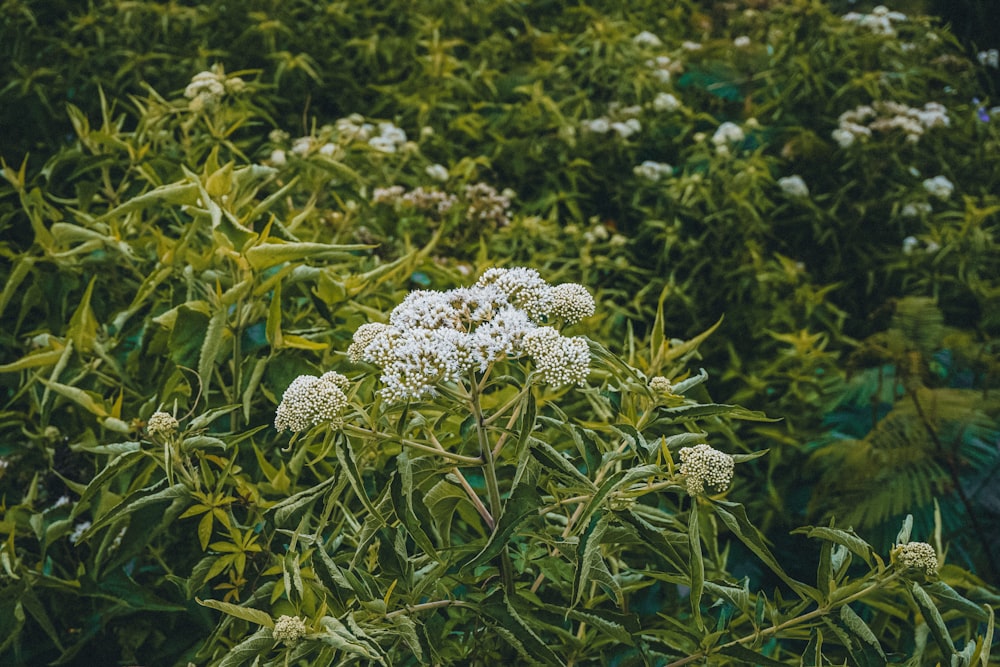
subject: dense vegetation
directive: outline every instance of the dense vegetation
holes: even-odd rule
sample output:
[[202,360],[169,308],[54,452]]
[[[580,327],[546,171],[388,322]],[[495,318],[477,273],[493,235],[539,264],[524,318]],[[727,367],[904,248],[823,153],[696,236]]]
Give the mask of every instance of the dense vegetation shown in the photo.
[[0,661],[4,664],[280,665],[369,664],[990,664],[1000,580],[1000,375],[1000,160],[997,44],[983,43],[984,2],[950,3],[958,39],[942,20],[899,9],[812,0],[511,2],[504,0],[166,2],[8,0],[0,4],[0,52],[10,65],[0,83],[0,323]]

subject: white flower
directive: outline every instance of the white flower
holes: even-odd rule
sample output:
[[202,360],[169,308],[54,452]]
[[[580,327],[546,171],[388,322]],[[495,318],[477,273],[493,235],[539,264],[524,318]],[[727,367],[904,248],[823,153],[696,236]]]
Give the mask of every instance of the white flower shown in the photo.
[[595,303],[593,297],[585,287],[577,283],[564,283],[554,286],[551,290],[552,303],[549,315],[560,318],[567,324],[573,324],[593,315],[595,311]]
[[307,155],[311,150],[314,143],[313,137],[309,136],[298,137],[292,144],[291,151],[295,155],[303,156]]
[[663,44],[660,39],[654,34],[648,31],[642,31],[633,37],[633,43],[639,46],[659,47]]
[[942,200],[946,200],[950,198],[954,190],[954,186],[951,181],[941,174],[933,178],[923,180],[923,188],[932,196],[936,197]]
[[733,477],[735,461],[732,457],[705,444],[700,444],[693,447],[685,447],[680,450],[680,456],[681,462],[680,473],[686,477],[686,484],[689,495],[696,496],[705,493],[706,485],[717,492],[722,492],[728,489]]
[[653,109],[660,112],[671,112],[680,109],[682,106],[681,102],[672,94],[664,92],[660,92],[653,100]]
[[650,182],[655,182],[659,180],[661,176],[666,175],[670,176],[673,172],[673,167],[669,164],[652,161],[647,160],[633,168],[633,172],[639,177]]
[[721,154],[727,153],[731,145],[740,143],[744,140],[745,135],[742,129],[734,123],[726,121],[719,126],[712,137],[712,142],[716,147],[717,152]]
[[783,193],[787,196],[793,198],[804,198],[810,195],[808,187],[802,178],[796,174],[792,176],[779,178],[777,182]]
[[612,130],[620,137],[624,139],[629,137],[641,129],[641,125],[637,119],[629,119],[624,122],[618,121],[611,123],[610,128]]
[[344,392],[348,385],[348,379],[336,372],[328,372],[320,377],[300,375],[288,386],[277,409],[274,425],[279,432],[285,429],[295,432],[305,430],[312,426],[328,423],[336,427],[342,424],[341,412],[346,408],[348,401]]
[[1000,50],[996,49],[988,49],[990,50],[981,51],[977,54],[977,58],[982,66],[994,68],[1000,68]]
[[902,242],[902,250],[903,254],[907,255],[911,255],[919,246],[919,240],[913,236],[909,236],[904,238]]
[[179,424],[178,420],[172,415],[166,412],[158,411],[152,414],[147,421],[146,429],[150,436],[167,436],[171,435],[177,431]]
[[735,47],[740,48],[747,48],[751,43],[751,39],[747,36],[739,36],[734,39],[733,43]]
[[927,242],[925,249],[925,253],[931,254],[936,253],[941,248],[940,244],[932,240]]
[[440,164],[435,163],[426,167],[425,172],[432,179],[440,182],[444,182],[448,180],[449,176],[449,172],[447,168]]
[[648,387],[652,392],[660,394],[670,394],[673,390],[672,384],[669,379],[663,376],[655,376],[649,380]]
[[275,149],[270,153],[269,161],[275,166],[280,167],[285,165],[287,161],[285,151],[281,149]]
[[78,543],[84,534],[92,525],[90,521],[84,521],[75,525],[73,530],[68,539],[74,545]]
[[903,545],[897,545],[893,551],[899,564],[908,569],[922,569],[929,576],[934,575],[938,572],[939,566],[936,552],[932,545],[924,542],[911,542]]
[[692,52],[701,50],[704,46],[700,43],[692,41],[684,41],[681,45],[682,49]]
[[272,638],[277,641],[282,641],[286,644],[290,645],[294,644],[307,634],[306,623],[299,617],[295,616],[281,615],[275,622],[272,631]]
[[578,337],[568,338],[560,335],[554,328],[545,326],[533,329],[524,334],[522,344],[524,351],[531,357],[535,364],[535,373],[542,382],[558,387],[569,384],[576,384],[583,386],[589,373],[589,347],[585,339]]
[[328,142],[319,148],[319,153],[324,156],[331,157],[335,155],[339,151],[339,147],[336,143]]
[[395,153],[397,148],[396,143],[389,138],[382,136],[375,136],[368,140],[368,145],[377,151],[385,153]]
[[933,210],[931,204],[924,202],[913,202],[904,205],[901,211],[901,215],[904,217],[913,218],[920,217],[924,215],[929,215]]
[[[540,327],[539,323],[556,317],[570,324],[594,313],[593,299],[581,285],[567,284],[552,287],[531,268],[494,268],[486,271],[473,286],[441,292],[426,290],[412,292],[390,313],[388,325],[373,323],[362,325],[355,333],[348,355],[353,362],[363,360],[381,367],[382,395],[389,401],[415,400],[435,395],[438,384],[459,381],[464,374],[472,370],[485,371],[490,364],[503,359],[529,356],[535,361],[539,380],[555,384],[585,381],[589,366],[589,348],[583,339],[564,338],[550,327]],[[541,329],[550,330],[557,340],[552,341],[550,333],[538,334]]]
[[598,118],[596,119],[586,120],[582,122],[583,129],[596,133],[601,134],[607,133],[611,128],[609,121],[604,118]]

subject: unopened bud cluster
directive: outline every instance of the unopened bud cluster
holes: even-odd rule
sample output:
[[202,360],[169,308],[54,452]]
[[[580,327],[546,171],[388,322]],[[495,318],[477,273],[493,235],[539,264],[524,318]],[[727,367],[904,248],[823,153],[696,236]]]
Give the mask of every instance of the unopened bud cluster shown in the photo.
[[648,381],[648,388],[653,392],[659,394],[668,394],[672,393],[673,387],[669,379],[663,376],[655,376]]
[[345,393],[349,383],[346,377],[336,372],[330,371],[319,377],[307,375],[298,376],[287,388],[277,409],[274,425],[278,432],[286,429],[296,432],[324,423],[337,427],[342,424],[341,414],[349,403]]
[[272,631],[273,640],[282,641],[288,644],[293,644],[299,641],[308,632],[305,623],[301,618],[295,616],[281,615],[275,622]]
[[146,430],[150,436],[169,436],[175,433],[179,426],[178,420],[172,415],[166,412],[158,411],[151,415],[147,421]]
[[704,494],[707,487],[717,492],[722,492],[728,489],[733,477],[735,463],[733,458],[727,454],[717,450],[706,444],[700,444],[693,447],[685,447],[680,450],[680,456],[681,462],[680,471],[686,478],[686,484],[689,495],[696,496]]
[[185,90],[184,95],[190,100],[189,107],[194,111],[199,111],[216,104],[228,94],[236,94],[242,92],[246,86],[245,82],[239,77],[226,77],[224,71],[220,65],[216,65],[209,71],[204,71],[195,75]]
[[924,542],[911,542],[906,544],[900,545],[895,548],[898,561],[904,568],[923,570],[928,577],[937,573],[939,565],[936,552],[933,546]]
[[435,386],[443,382],[455,382],[471,370],[485,371],[489,365],[502,359],[527,357],[534,361],[536,376],[541,382],[557,386],[584,383],[589,372],[589,348],[584,338],[563,336],[547,323],[558,319],[569,325],[594,313],[594,299],[583,286],[572,284],[550,286],[533,268],[494,269],[485,272],[474,286],[441,292],[425,290],[412,292],[391,312],[388,324],[371,323],[358,327],[347,355],[352,361],[373,363],[382,369],[382,396],[391,401],[415,400],[435,394]]

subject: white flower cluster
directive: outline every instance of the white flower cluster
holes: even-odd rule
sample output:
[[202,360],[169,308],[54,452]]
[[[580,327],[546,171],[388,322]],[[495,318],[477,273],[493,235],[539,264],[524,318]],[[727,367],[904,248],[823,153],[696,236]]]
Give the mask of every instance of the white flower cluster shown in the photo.
[[363,142],[378,152],[387,153],[394,153],[407,144],[408,138],[405,131],[390,122],[380,122],[376,124],[369,122],[360,114],[355,113],[334,122],[334,129],[341,143]]
[[510,224],[509,210],[515,194],[511,189],[505,189],[499,194],[495,188],[485,183],[476,183],[465,188],[463,194],[467,206],[466,213],[466,221],[475,225],[489,225],[497,227],[506,227]]
[[923,188],[932,196],[942,200],[946,200],[950,198],[954,190],[954,184],[943,175],[939,175],[932,178],[923,180]]
[[915,218],[930,214],[933,212],[933,208],[929,202],[912,202],[904,205],[901,211],[901,216],[909,218]]
[[669,56],[664,55],[660,55],[653,58],[647,59],[645,64],[652,72],[653,78],[659,82],[664,84],[669,83],[674,73],[682,70],[682,65],[672,60]]
[[671,112],[679,110],[682,106],[682,103],[672,94],[664,92],[659,92],[653,101],[653,107],[656,112]]
[[308,633],[304,620],[296,616],[281,615],[275,622],[272,631],[272,638],[277,641],[282,641],[289,645],[297,642]]
[[388,153],[394,153],[407,142],[407,136],[405,132],[393,124],[388,122],[380,122],[378,125],[378,134],[368,139],[368,145],[379,152]]
[[471,370],[483,371],[493,362],[506,358],[530,358],[534,363],[539,381],[552,385],[583,384],[589,371],[589,348],[584,338],[563,336],[545,322],[558,319],[569,325],[594,314],[594,299],[583,286],[575,284],[548,285],[535,270],[526,268],[495,268],[487,270],[473,286],[441,292],[425,290],[412,292],[391,312],[388,324],[371,323],[358,327],[347,355],[354,362],[365,361],[381,367],[382,395],[391,402],[413,400],[435,395],[435,386],[442,382],[454,382]]
[[642,31],[633,37],[633,43],[641,47],[660,47],[662,44],[661,40],[654,34],[648,31]]
[[737,36],[733,41],[733,45],[737,48],[745,48],[749,47],[751,43],[751,39],[747,36]]
[[[911,255],[920,249],[920,240],[913,236],[908,236],[902,240],[902,252],[906,255]],[[934,241],[928,241],[922,251],[927,254],[932,254],[940,250],[940,244]]]
[[721,124],[716,130],[711,139],[712,142],[715,146],[717,154],[724,155],[729,154],[730,149],[733,145],[742,143],[745,138],[744,132],[739,126],[732,122],[726,121]]
[[597,134],[604,134],[613,133],[622,139],[626,139],[642,130],[642,125],[637,116],[642,113],[642,106],[632,106],[622,107],[614,103],[609,106],[607,115],[592,119],[585,119],[581,121],[581,127],[585,131]]
[[150,436],[169,436],[175,433],[179,426],[178,420],[172,415],[166,412],[158,411],[152,414],[147,421],[146,430]]
[[935,575],[938,571],[939,565],[936,552],[932,545],[924,542],[911,542],[906,544],[897,546],[894,550],[900,564],[905,568],[922,569],[927,576]]
[[286,429],[296,432],[327,422],[335,427],[342,425],[341,414],[348,404],[345,392],[349,384],[348,378],[332,370],[319,377],[307,375],[300,375],[288,386],[277,409],[274,425],[279,432]]
[[70,543],[75,545],[79,542],[83,535],[92,525],[90,521],[83,521],[75,525],[73,530],[68,539],[69,539]]
[[673,172],[673,167],[668,164],[648,160],[632,168],[635,175],[650,182],[656,182],[660,180],[661,176],[671,176]]
[[718,492],[722,492],[728,489],[733,477],[735,464],[734,459],[726,453],[719,451],[706,444],[700,444],[693,447],[685,447],[680,450],[680,456],[681,462],[680,473],[686,477],[686,484],[689,495],[694,496],[700,495],[705,493],[706,486]]
[[926,103],[923,108],[916,108],[900,103],[885,101],[859,107],[843,113],[838,119],[838,128],[832,132],[832,137],[843,149],[853,145],[856,141],[870,138],[874,131],[886,133],[896,130],[902,130],[906,135],[906,141],[916,144],[927,130],[936,127],[949,127],[950,123],[946,108],[938,103]]
[[673,386],[669,379],[663,376],[653,376],[648,383],[648,388],[653,392],[659,394],[670,394],[673,390]]
[[981,51],[977,54],[977,58],[981,65],[985,67],[990,67],[995,69],[1000,68],[1000,50],[996,49],[990,49],[988,50]]
[[446,182],[450,176],[448,169],[443,165],[436,163],[427,166],[425,169],[425,173],[432,179],[439,182]]
[[199,111],[215,105],[228,94],[237,94],[243,91],[246,86],[244,81],[238,77],[227,78],[221,65],[215,64],[210,71],[204,71],[195,75],[184,91],[184,96],[190,100],[189,108],[194,111]]
[[869,30],[875,34],[886,36],[895,36],[896,32],[893,23],[907,21],[907,16],[899,12],[891,11],[882,4],[872,9],[870,14],[851,12],[842,16],[842,20]]
[[807,185],[800,175],[794,175],[792,176],[779,178],[777,182],[779,187],[785,195],[791,198],[804,198],[808,197],[810,193]]

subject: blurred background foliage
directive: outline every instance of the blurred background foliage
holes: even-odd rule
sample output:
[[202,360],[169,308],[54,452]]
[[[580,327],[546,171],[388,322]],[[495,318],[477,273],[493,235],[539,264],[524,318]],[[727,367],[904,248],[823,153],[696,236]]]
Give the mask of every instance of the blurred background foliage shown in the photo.
[[[71,662],[117,632],[108,660],[130,659],[137,647],[168,662],[181,659],[164,638],[213,627],[206,610],[174,588],[204,556],[181,512],[167,495],[136,510],[124,534],[90,532],[84,550],[71,537],[92,503],[105,511],[153,482],[157,461],[127,458],[129,473],[84,496],[111,456],[127,453],[154,409],[195,416],[189,445],[204,467],[224,474],[205,507],[226,508],[248,524],[258,508],[296,490],[303,462],[284,464],[270,421],[280,393],[296,375],[343,367],[353,329],[397,303],[409,289],[453,287],[493,264],[530,265],[552,282],[575,280],[593,290],[600,306],[588,334],[624,356],[650,339],[658,305],[672,337],[690,339],[723,320],[690,363],[708,370],[712,398],[783,418],[779,423],[739,423],[726,433],[736,451],[770,450],[769,456],[741,467],[748,480],[734,491],[776,545],[789,544],[790,529],[833,516],[885,551],[907,512],[926,535],[939,503],[949,560],[996,586],[1000,524],[998,413],[1000,106],[988,49],[996,49],[997,4],[979,1],[908,3],[885,35],[840,17],[847,12],[873,12],[873,4],[808,0],[513,2],[252,0],[241,2],[4,0],[0,6],[0,130],[4,180],[0,190],[0,433],[4,590],[0,636],[51,640],[37,660]],[[911,140],[896,126],[844,147],[831,136],[844,112],[881,102],[944,105],[948,122]],[[238,599],[246,571],[235,558],[199,581]],[[225,94],[199,104],[186,90],[198,72],[213,72]],[[455,198],[446,211],[402,198],[420,188]],[[227,535],[250,564],[256,552],[248,535]],[[806,196],[790,194],[780,180],[797,174],[809,188]],[[954,190],[942,198],[923,183],[944,175]],[[46,574],[43,587],[26,586],[22,568]],[[221,446],[240,448],[228,464],[212,450]],[[725,121],[740,132],[714,141]],[[661,165],[655,177],[636,168],[648,161]],[[482,215],[484,195],[502,212]],[[400,186],[394,200],[376,193]],[[768,574],[749,571],[766,588]]]

